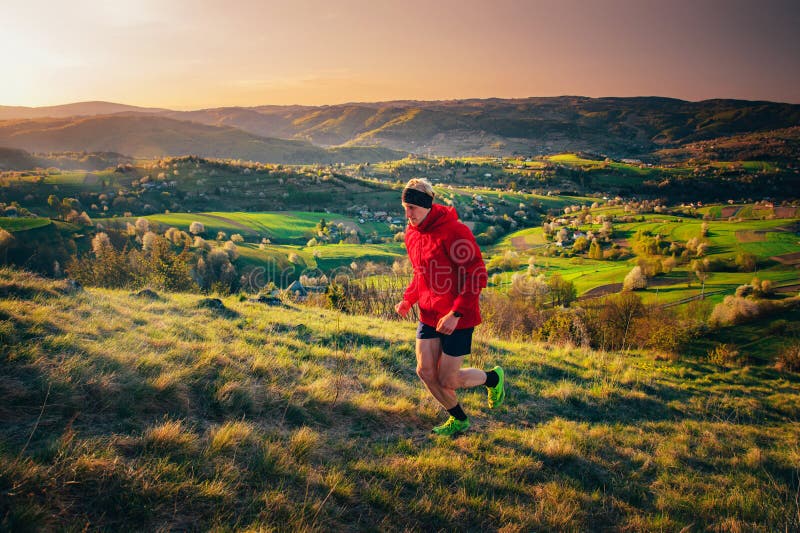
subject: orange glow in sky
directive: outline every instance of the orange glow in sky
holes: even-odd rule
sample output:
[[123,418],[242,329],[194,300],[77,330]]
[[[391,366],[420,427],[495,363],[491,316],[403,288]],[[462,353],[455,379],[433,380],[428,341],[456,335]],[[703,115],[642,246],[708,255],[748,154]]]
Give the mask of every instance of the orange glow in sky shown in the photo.
[[127,1],[85,0],[12,0],[2,6],[0,105],[42,106],[93,100],[178,109],[275,104],[332,104],[356,101],[415,100],[572,95],[597,96],[658,95],[685,99],[736,98],[800,103],[800,2],[781,0],[535,0],[521,1],[499,0],[335,0],[149,0]]

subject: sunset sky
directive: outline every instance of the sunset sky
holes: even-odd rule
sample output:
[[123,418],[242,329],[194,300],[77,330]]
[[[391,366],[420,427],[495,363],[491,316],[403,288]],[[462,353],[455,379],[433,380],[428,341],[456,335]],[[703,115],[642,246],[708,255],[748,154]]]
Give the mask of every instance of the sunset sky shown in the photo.
[[42,106],[93,100],[178,109],[275,104],[334,104],[342,102],[571,95],[598,96],[658,95],[685,99],[734,98],[800,103],[800,3],[796,0],[527,0],[417,0],[150,0],[128,1],[96,0],[4,0],[0,14],[0,105]]

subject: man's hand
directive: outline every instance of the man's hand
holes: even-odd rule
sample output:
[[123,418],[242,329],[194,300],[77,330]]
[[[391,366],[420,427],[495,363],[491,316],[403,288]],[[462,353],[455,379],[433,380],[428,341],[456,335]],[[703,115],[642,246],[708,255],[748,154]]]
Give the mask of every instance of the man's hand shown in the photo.
[[403,317],[406,317],[411,307],[411,304],[404,300],[395,305],[395,311]]
[[448,335],[452,334],[455,330],[458,323],[460,319],[454,315],[453,311],[450,311],[447,315],[443,316],[439,321],[436,328],[437,331],[443,334]]

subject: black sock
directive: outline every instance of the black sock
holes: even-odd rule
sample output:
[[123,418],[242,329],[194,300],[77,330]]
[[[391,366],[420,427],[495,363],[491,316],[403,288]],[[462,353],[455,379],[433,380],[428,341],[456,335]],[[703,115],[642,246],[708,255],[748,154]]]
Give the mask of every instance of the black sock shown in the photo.
[[468,418],[459,403],[453,408],[447,410],[449,414],[455,418],[460,421],[464,421]]
[[497,373],[493,370],[486,372],[486,378],[485,387],[492,387],[496,386],[499,382],[499,377]]

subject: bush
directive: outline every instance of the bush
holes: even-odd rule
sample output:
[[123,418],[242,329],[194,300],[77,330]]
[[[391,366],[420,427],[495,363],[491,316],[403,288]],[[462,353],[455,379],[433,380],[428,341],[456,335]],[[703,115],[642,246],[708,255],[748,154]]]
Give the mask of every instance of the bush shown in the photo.
[[742,285],[736,288],[735,296],[743,298],[753,294],[753,289],[752,285]]
[[736,255],[735,259],[735,263],[741,272],[750,272],[754,271],[757,265],[757,259],[755,255],[751,253],[747,252],[741,252]]
[[528,337],[544,323],[545,319],[544,313],[539,309],[530,305],[527,301],[517,298],[513,298],[506,294],[501,294],[494,291],[484,291],[481,300],[481,311],[484,321],[484,326],[495,335],[506,338],[523,338]]
[[768,331],[770,335],[782,335],[787,333],[789,324],[787,320],[783,319],[779,319],[774,321],[769,324]]
[[722,366],[728,366],[740,363],[740,353],[735,346],[728,344],[722,343],[707,352],[707,356],[710,363]]
[[591,300],[586,306],[588,329],[592,338],[592,345],[604,350],[613,350],[624,349],[634,343],[634,320],[645,316],[647,311],[638,295],[626,291],[600,299]]
[[486,266],[489,273],[518,270],[521,264],[521,260],[518,253],[510,250],[505,252],[502,256],[493,257]]
[[577,309],[558,309],[551,313],[549,317],[533,336],[534,339],[560,345],[589,346],[590,337],[584,320],[581,315],[583,310]]
[[787,346],[778,354],[775,366],[777,370],[785,372],[800,372],[800,343],[794,342]]
[[679,353],[680,349],[689,339],[691,333],[686,324],[681,323],[673,313],[656,307],[645,308],[645,316],[633,319],[633,341],[637,346],[671,356],[675,356]]
[[723,301],[715,306],[709,318],[709,323],[714,327],[729,325],[735,325],[756,317],[760,314],[760,308],[758,302],[738,296],[726,296]]

